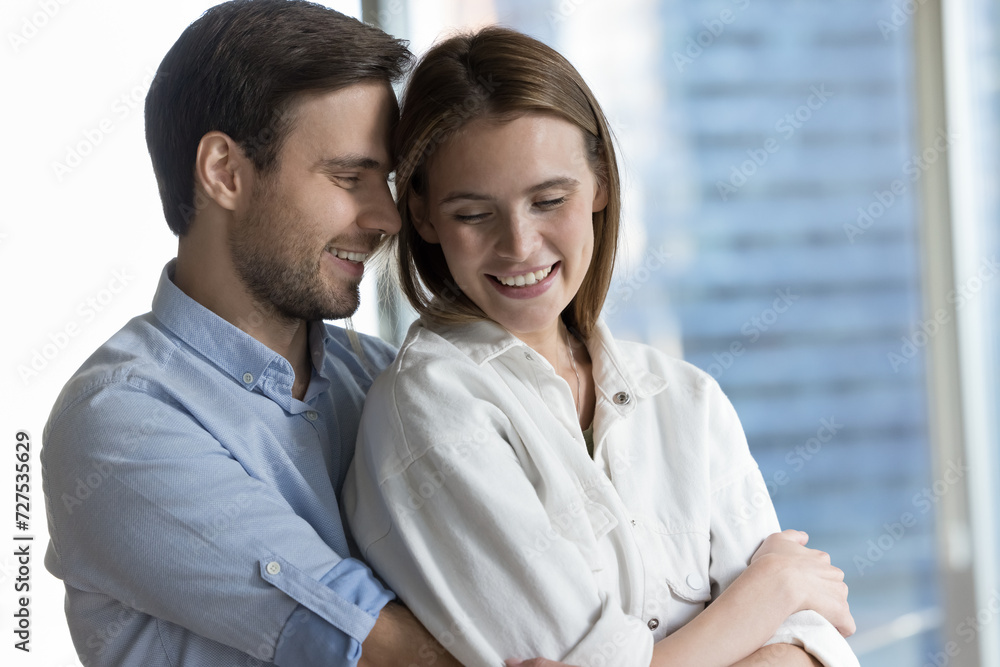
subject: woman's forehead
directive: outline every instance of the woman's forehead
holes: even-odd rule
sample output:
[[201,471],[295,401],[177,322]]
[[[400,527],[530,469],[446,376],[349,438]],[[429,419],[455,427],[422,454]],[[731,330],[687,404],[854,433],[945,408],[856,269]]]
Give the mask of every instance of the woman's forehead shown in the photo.
[[583,131],[572,123],[552,115],[523,114],[513,119],[480,118],[466,123],[440,144],[428,162],[428,174],[432,184],[442,187],[444,183],[487,183],[499,181],[518,182],[528,188],[546,181],[557,179],[582,181],[592,170],[587,156]]

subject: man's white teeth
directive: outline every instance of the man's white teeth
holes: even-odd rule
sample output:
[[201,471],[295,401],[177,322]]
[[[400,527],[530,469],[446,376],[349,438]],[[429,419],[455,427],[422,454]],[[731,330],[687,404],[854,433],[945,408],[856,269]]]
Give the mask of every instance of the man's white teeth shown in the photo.
[[331,247],[330,252],[339,258],[355,262],[363,262],[367,259],[368,255],[367,253],[361,253],[345,251],[340,249],[332,248]]
[[542,280],[551,273],[553,266],[546,269],[515,276],[501,277],[497,278],[500,283],[507,286],[519,287],[532,285]]

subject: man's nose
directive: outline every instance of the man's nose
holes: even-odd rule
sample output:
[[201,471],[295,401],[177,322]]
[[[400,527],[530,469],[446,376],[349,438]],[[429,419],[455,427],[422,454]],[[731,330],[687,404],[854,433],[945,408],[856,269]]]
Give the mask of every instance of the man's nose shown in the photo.
[[383,182],[381,186],[377,186],[364,203],[358,214],[357,225],[363,229],[374,231],[387,235],[395,235],[401,227],[401,221],[388,182]]

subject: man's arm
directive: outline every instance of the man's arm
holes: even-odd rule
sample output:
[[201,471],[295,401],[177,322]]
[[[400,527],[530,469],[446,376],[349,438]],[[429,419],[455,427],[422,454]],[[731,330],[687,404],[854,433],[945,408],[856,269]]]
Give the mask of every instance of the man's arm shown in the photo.
[[445,667],[462,667],[460,663],[424,628],[408,609],[398,603],[389,603],[382,610],[374,627],[363,644],[362,656],[358,667],[395,667],[399,665],[407,665]]
[[[240,460],[209,432],[212,417],[221,410],[241,410],[241,405],[191,407],[198,417],[168,397],[153,396],[141,381],[130,377],[85,394],[52,418],[46,433],[42,459],[52,544],[47,562],[53,573],[82,595],[100,595],[128,609],[123,618],[134,626],[118,634],[116,650],[129,651],[129,632],[157,632],[150,616],[255,657],[286,664],[353,664],[386,601],[392,597],[362,563],[341,557],[330,545],[337,527],[321,523],[319,528],[300,516],[267,476],[280,473],[290,457],[306,450],[283,451],[281,443],[252,443],[267,435],[250,428],[238,438],[249,446],[270,447],[271,471]],[[86,646],[90,622],[83,614],[69,622],[81,630],[77,649],[101,665],[111,648]],[[299,656],[312,637],[322,662],[282,659],[282,647]],[[321,452],[316,451],[316,469],[325,470]],[[338,647],[339,656],[326,652],[330,646]],[[316,501],[316,512],[327,510]]]

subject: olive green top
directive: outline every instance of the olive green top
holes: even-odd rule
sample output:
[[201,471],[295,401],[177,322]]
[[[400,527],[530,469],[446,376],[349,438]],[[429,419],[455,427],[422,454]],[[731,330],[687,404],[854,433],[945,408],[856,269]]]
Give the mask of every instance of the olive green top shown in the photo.
[[593,425],[592,425],[583,431],[584,438],[590,457],[593,458],[594,454],[593,429]]

